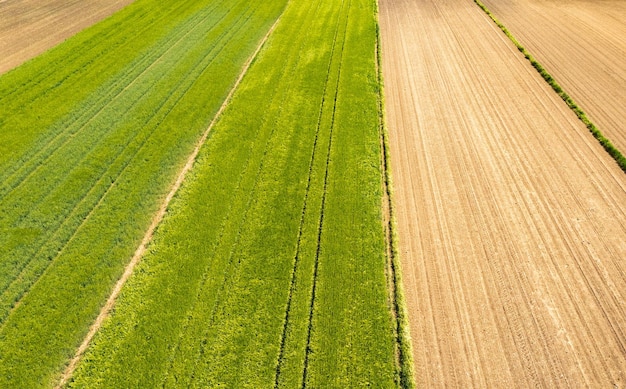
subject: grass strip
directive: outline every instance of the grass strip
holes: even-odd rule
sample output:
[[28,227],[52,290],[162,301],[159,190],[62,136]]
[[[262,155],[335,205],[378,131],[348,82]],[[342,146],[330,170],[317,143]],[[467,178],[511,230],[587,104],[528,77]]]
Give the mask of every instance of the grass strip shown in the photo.
[[563,89],[552,76],[529,52],[495,16],[480,0],[473,0],[492,20],[512,42],[537,71],[543,78],[563,100],[568,106],[577,116],[608,153],[617,163],[620,168],[626,173],[626,158],[601,132],[591,121],[584,112],[577,104]]
[[[398,239],[394,203],[393,184],[388,130],[386,125],[385,114],[384,79],[382,71],[382,50],[379,23],[376,23],[376,50],[377,72],[379,87],[379,127],[382,159],[381,157],[383,189],[384,193],[383,200],[383,212],[388,212],[385,228],[388,261],[389,265],[390,291],[396,323],[395,333],[398,350],[398,373],[399,387],[407,389],[415,388],[413,365],[413,356],[408,315],[404,294]],[[378,3],[376,1],[376,10],[377,22],[379,12]]]

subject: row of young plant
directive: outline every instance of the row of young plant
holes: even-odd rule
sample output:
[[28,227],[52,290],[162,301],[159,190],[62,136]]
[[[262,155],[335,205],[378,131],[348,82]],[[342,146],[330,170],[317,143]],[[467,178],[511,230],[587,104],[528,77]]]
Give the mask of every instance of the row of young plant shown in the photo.
[[201,152],[192,171],[172,203],[146,254],[123,290],[114,311],[97,334],[70,382],[70,387],[181,387],[349,387],[353,386],[404,387],[395,355],[394,319],[388,301],[385,242],[381,210],[382,184],[379,124],[379,84],[377,72],[375,2],[367,0],[290,0],[279,25],[249,71]]
[[[1,99],[11,105],[29,107],[5,118],[0,144],[14,144],[9,157],[4,156],[0,196],[0,275],[0,387],[33,388],[52,384],[77,347],[132,255],[177,173],[227,94],[247,58],[284,7],[284,2],[255,3],[247,0],[230,1],[168,2],[147,0],[138,2],[49,52],[0,78]],[[44,77],[37,81],[37,69],[42,69],[58,82],[52,85]],[[84,47],[85,58],[74,53]],[[146,37],[135,34],[143,29],[147,32]],[[46,63],[57,71],[48,72]],[[27,128],[25,136],[18,131]]]
[[605,137],[597,127],[590,120],[582,109],[576,103],[562,88],[553,77],[530,53],[510,32],[495,16],[480,0],[473,0],[494,22],[512,42],[544,79],[563,100],[569,107],[585,125],[592,134],[617,163],[624,172],[626,172],[626,158],[612,143],[609,139]]

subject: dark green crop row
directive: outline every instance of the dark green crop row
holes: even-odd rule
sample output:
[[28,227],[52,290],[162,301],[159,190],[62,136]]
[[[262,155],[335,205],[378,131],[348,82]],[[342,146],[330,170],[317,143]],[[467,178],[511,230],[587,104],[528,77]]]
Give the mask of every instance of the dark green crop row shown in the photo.
[[71,39],[47,53],[0,77],[0,388],[31,388],[52,385],[82,340],[142,238],[154,214],[198,140],[224,100],[246,60],[283,9],[286,1],[256,2],[242,0],[186,1],[139,0],[110,18]]
[[385,271],[388,264],[382,211],[383,177],[381,164],[380,87],[376,55],[377,39],[375,2],[370,0],[290,0],[276,30],[261,51],[199,154],[196,164],[172,203],[144,257],[120,295],[115,310],[97,334],[68,385],[74,387],[215,387],[286,388],[407,387],[411,379],[396,358],[397,338]]
[[626,157],[614,146],[610,140],[603,135],[600,131],[590,120],[585,113],[563,89],[557,82],[514,36],[510,32],[491,12],[480,0],[474,0],[477,5],[488,15],[512,42],[544,79],[563,100],[569,107],[585,125],[592,134],[617,163],[624,172],[626,172]]

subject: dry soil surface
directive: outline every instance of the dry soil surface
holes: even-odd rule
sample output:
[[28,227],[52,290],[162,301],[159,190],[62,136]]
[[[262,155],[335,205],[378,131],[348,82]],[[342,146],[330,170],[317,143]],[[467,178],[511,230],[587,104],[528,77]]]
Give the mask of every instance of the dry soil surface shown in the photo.
[[482,1],[496,16],[556,79],[588,115],[599,128],[622,152],[626,154],[626,2],[618,0],[484,0]]
[[379,0],[386,105],[403,276],[409,314],[417,387],[625,387],[626,375],[626,176],[587,130],[488,17],[470,0]]
[[4,73],[65,40],[80,31],[112,14],[134,0],[0,0],[0,74]]

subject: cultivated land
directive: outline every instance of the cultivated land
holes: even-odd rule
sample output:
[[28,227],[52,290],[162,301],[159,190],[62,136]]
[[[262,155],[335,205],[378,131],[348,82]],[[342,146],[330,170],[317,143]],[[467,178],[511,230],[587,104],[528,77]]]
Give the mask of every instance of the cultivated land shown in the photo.
[[133,0],[92,0],[88,1],[78,0],[0,0],[0,74],[5,72],[56,45],[87,27],[108,16],[130,3]]
[[[233,0],[180,1],[140,0],[57,47],[0,77],[0,376],[0,387],[27,388],[56,386],[67,373],[70,387],[226,386],[231,387],[406,387],[397,329],[395,295],[387,290],[392,279],[384,224],[388,221],[383,211],[385,173],[382,162],[381,94],[377,64],[376,2],[368,0],[269,1]],[[150,237],[166,203],[167,213],[152,242],[75,371],[67,368],[97,317],[138,247]],[[196,149],[199,158],[169,205],[171,191]],[[238,80],[242,80],[216,125],[214,120]],[[269,38],[243,78],[242,73],[270,31]]]
[[245,62],[284,8],[284,2],[254,3],[247,1],[183,1],[169,2],[147,0],[135,2],[107,20],[84,31],[62,45],[0,77],[0,232],[0,361],[0,388],[51,386],[84,337],[141,240],[156,211],[200,137],[225,98]]
[[626,79],[625,65],[626,57],[626,2],[611,0],[594,1],[582,0],[554,1],[520,0],[493,1],[487,0],[483,2],[533,56],[538,60],[563,88],[580,106],[606,137],[610,139],[623,154],[626,150]]
[[375,2],[364,0],[326,0],[308,1],[292,0],[206,143],[191,174],[172,205],[148,252],[123,290],[114,313],[104,324],[74,375],[70,387],[213,387],[290,388],[398,387],[398,367],[395,355],[394,322],[387,290],[385,245],[381,213],[382,191],[379,94],[376,64]]
[[[416,378],[419,387],[552,387],[623,387],[626,381],[626,180],[624,174],[571,111],[484,12],[471,1],[436,1],[380,0],[380,14],[386,99],[403,277],[411,324]],[[575,62],[578,55],[566,59]]]

